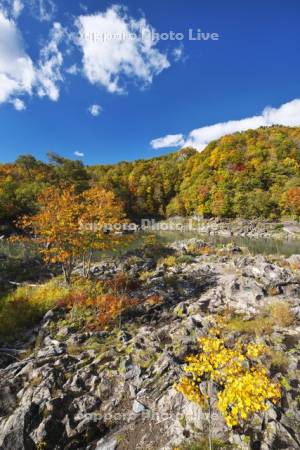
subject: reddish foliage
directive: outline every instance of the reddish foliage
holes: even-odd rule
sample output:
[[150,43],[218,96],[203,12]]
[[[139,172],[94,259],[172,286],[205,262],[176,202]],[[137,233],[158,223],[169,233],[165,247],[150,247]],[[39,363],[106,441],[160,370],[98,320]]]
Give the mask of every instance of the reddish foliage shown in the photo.
[[111,289],[116,293],[124,293],[132,291],[134,289],[138,288],[139,284],[137,280],[134,280],[129,277],[129,275],[123,272],[119,272],[113,279],[106,281],[105,285],[106,285],[107,288]]
[[242,172],[246,170],[246,168],[245,164],[241,163],[238,163],[233,166],[233,171],[236,172]]
[[207,199],[210,191],[208,187],[206,186],[200,186],[198,190],[199,196],[199,198],[198,196],[200,202],[205,202]]
[[288,190],[285,194],[285,208],[293,214],[298,215],[300,214],[300,188],[298,187],[293,187]]

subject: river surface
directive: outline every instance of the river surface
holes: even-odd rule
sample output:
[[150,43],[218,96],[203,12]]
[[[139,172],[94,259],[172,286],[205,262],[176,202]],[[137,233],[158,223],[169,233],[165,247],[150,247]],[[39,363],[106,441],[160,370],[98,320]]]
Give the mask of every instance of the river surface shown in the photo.
[[[259,238],[235,236],[233,237],[214,236],[206,234],[201,234],[193,232],[163,231],[150,233],[153,235],[161,242],[166,244],[172,242],[194,238],[200,239],[215,246],[220,246],[231,243],[236,246],[245,247],[254,255],[260,254],[267,255],[283,255],[288,257],[294,254],[300,254],[300,239],[281,240],[269,238]],[[130,249],[138,248],[142,242],[147,233],[138,233],[135,239],[129,246]]]
[[[300,239],[289,239],[281,240],[270,238],[259,238],[235,236],[231,237],[203,234],[196,232],[164,231],[157,231],[153,232],[139,232],[134,235],[132,240],[127,244],[122,243],[115,251],[104,252],[95,252],[94,257],[97,259],[103,253],[107,256],[119,255],[124,253],[129,250],[133,250],[138,248],[145,242],[145,238],[150,235],[155,237],[160,243],[168,244],[177,241],[196,238],[215,246],[222,246],[231,243],[236,246],[245,247],[254,255],[260,254],[267,255],[283,255],[288,257],[294,254],[300,254]],[[22,244],[0,241],[0,272],[1,270],[1,263],[5,262],[1,260],[1,254],[13,257],[20,257],[27,258],[34,255],[38,251],[34,247],[26,246]]]

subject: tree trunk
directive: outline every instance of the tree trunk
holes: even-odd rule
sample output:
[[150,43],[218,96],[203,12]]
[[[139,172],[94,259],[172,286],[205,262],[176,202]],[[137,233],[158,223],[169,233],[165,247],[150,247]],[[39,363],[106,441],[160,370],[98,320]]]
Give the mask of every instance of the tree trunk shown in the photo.
[[63,274],[64,274],[65,283],[69,286],[70,286],[71,282],[71,278],[73,267],[71,262],[69,262],[67,263],[62,265]]
[[208,383],[208,421],[209,431],[208,435],[209,445],[209,450],[213,450],[212,443],[212,383],[211,379]]

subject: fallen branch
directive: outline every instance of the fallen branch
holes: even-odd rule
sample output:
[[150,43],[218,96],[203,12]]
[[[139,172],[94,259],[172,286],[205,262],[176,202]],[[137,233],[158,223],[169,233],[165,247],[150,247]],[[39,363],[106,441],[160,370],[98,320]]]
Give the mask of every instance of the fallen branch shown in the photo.
[[18,361],[22,361],[20,359],[15,356],[15,354],[19,354],[20,352],[20,351],[12,349],[0,349],[0,354],[2,354],[6,356],[10,357]]
[[17,286],[24,286],[33,287],[37,287],[40,285],[36,284],[32,284],[28,283],[25,282],[21,283],[10,281],[8,281],[9,284]]

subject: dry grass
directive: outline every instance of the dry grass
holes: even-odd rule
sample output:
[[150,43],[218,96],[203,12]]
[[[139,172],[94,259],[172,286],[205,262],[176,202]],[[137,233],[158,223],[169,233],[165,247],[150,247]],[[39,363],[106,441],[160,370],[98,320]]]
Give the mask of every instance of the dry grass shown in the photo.
[[270,349],[268,353],[269,353],[271,370],[274,373],[286,373],[288,369],[289,359],[287,355],[284,352]]
[[273,331],[273,326],[272,322],[269,318],[265,317],[259,317],[247,320],[242,316],[235,316],[228,320],[228,322],[223,326],[229,331],[240,332],[238,333],[247,334],[260,336],[266,334],[271,334]]
[[295,316],[291,310],[290,306],[287,302],[283,301],[275,301],[265,307],[265,314],[269,316],[274,326],[276,325],[280,327],[288,327],[294,324],[295,320]]
[[60,279],[56,279],[42,285],[34,287],[26,286],[20,286],[13,292],[1,299],[0,312],[0,336],[6,339],[12,338],[19,333],[22,329],[30,327],[35,325],[47,311],[57,305],[58,301],[68,295],[69,291],[62,283]]
[[194,255],[207,255],[207,256],[211,255],[216,254],[216,248],[207,245],[201,246],[193,245],[193,244],[188,246],[188,253]]
[[242,333],[260,336],[265,334],[270,335],[276,326],[284,328],[293,325],[295,322],[295,317],[290,308],[290,305],[284,301],[275,301],[262,308],[260,312],[258,312],[257,316],[247,320],[242,316],[237,316],[232,313],[225,315],[224,325],[225,329]]

